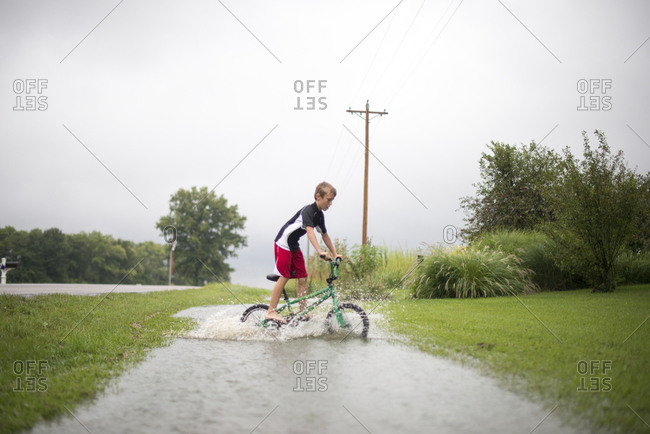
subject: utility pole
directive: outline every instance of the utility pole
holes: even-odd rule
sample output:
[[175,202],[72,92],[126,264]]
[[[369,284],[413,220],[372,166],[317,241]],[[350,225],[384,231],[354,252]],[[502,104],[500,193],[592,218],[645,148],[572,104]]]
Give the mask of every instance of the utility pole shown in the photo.
[[368,115],[372,114],[381,116],[388,113],[386,111],[378,112],[369,111],[369,102],[367,101],[365,110],[353,110],[349,109],[345,111],[356,114],[362,117],[359,113],[365,113],[365,160],[364,183],[364,193],[363,216],[362,241],[363,246],[367,244],[367,225],[368,203],[368,179],[369,157],[369,123],[370,119]]
[[175,249],[176,244],[176,240],[175,239],[172,243],[170,251],[169,270],[169,278],[168,283],[171,287],[172,284],[173,268],[173,253]]

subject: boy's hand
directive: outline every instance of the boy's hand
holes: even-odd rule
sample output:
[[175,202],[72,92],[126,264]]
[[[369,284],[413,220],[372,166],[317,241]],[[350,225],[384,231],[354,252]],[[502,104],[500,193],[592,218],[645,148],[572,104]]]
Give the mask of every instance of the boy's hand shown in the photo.
[[331,258],[329,253],[327,252],[321,252],[319,255],[320,258],[326,260],[330,260]]

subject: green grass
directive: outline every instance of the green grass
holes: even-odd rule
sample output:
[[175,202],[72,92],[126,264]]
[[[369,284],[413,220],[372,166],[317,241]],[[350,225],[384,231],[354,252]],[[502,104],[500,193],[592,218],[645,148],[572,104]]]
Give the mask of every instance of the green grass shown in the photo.
[[[0,295],[0,352],[2,356],[0,367],[0,432],[12,432],[31,427],[40,419],[50,419],[74,409],[81,402],[94,397],[105,388],[109,380],[144,358],[150,349],[168,344],[173,336],[192,326],[192,321],[185,318],[171,318],[175,313],[192,306],[254,302],[268,296],[268,291],[236,286],[229,287],[234,296],[224,286],[212,284],[203,288],[134,294],[111,294],[101,301],[104,295],[91,297],[58,294],[29,297]],[[25,366],[30,360],[36,362],[36,366]],[[38,369],[39,360],[42,370]]]
[[[550,411],[557,404],[556,412],[563,414],[567,420],[591,432],[649,432],[650,414],[650,370],[647,365],[650,360],[650,320],[650,285],[618,287],[615,293],[596,294],[581,290],[481,299],[402,300],[389,303],[386,309],[391,330],[404,336],[412,344],[427,352],[464,361],[498,378],[507,387],[543,402]],[[577,365],[582,361],[611,361],[611,370],[580,373]],[[611,383],[611,391],[577,391],[596,388],[596,383],[604,388]]]

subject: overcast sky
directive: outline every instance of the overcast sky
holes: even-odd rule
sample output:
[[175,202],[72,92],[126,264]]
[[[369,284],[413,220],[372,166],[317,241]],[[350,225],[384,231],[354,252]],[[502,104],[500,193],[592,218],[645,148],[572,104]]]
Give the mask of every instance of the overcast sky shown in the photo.
[[363,153],[364,121],[345,109],[363,110],[368,99],[372,110],[389,112],[372,120],[368,233],[376,244],[407,248],[443,241],[443,227],[464,225],[458,198],[475,193],[472,184],[479,180],[478,161],[490,140],[519,144],[534,140],[558,151],[567,146],[579,155],[582,148],[581,131],[604,130],[614,151],[622,149],[630,165],[645,173],[650,169],[650,3],[646,1],[558,1],[396,0],[308,2],[302,1],[225,0],[165,1],[123,0],[38,2],[1,0],[0,7],[0,225],[25,229],[57,227],[67,233],[95,230],[132,241],[163,241],[154,225],[168,210],[170,196],[181,187],[205,186],[224,196],[247,217],[248,246],[232,261],[234,283],[265,285],[263,277],[273,266],[272,241],[280,227],[296,210],[312,201],[314,185],[325,179],[340,192],[325,218],[330,235],[356,245],[361,239],[363,188]]

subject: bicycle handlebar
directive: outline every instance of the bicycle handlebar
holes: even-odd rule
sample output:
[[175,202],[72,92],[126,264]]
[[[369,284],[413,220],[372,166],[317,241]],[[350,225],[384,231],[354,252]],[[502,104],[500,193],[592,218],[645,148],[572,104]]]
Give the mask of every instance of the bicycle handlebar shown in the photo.
[[[341,257],[337,257],[335,260],[331,259],[329,259],[329,262],[332,263],[336,262],[336,265],[341,264],[339,263],[343,260],[342,259]],[[326,254],[324,253],[318,256],[322,259],[325,259]]]

